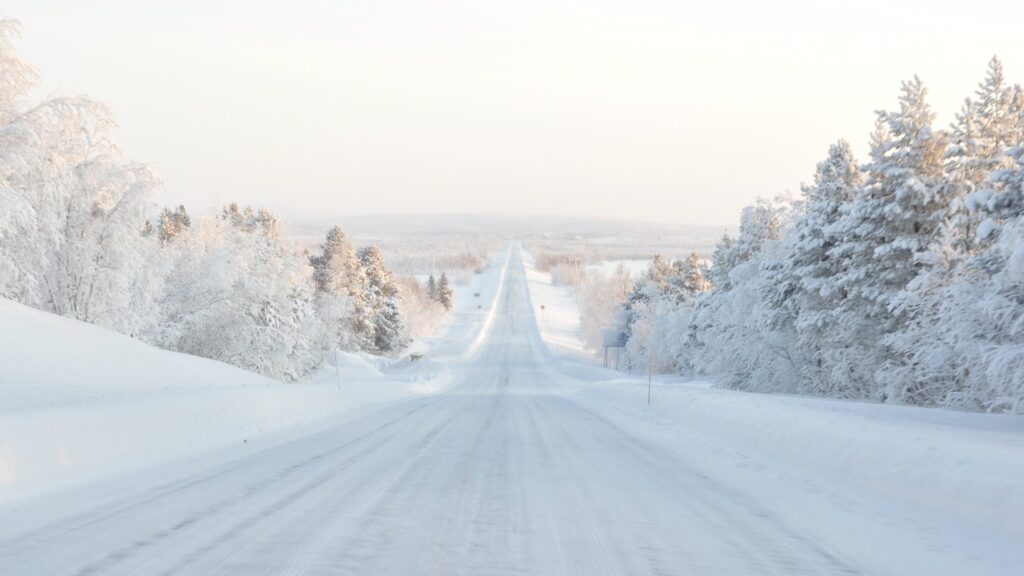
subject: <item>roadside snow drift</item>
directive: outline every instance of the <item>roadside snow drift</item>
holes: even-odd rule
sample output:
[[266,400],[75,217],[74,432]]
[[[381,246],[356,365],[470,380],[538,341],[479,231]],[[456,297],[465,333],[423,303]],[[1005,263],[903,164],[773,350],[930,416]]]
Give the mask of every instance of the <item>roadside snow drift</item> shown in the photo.
[[0,500],[105,476],[244,441],[269,431],[276,431],[330,416],[347,406],[334,386],[285,385],[219,362],[161,350],[105,329],[45,313],[5,300],[0,301],[0,420]]
[[[862,555],[880,557],[888,566],[900,566],[905,574],[967,573],[945,562],[964,550],[976,550],[975,573],[1013,573],[1020,556],[1005,552],[1024,544],[1024,417],[770,394],[749,393],[716,388],[708,381],[687,382],[672,376],[655,376],[648,405],[648,379],[601,368],[596,359],[581,352],[578,308],[569,288],[552,284],[550,275],[534,270],[525,257],[530,297],[547,302],[547,321],[538,320],[540,335],[560,372],[575,381],[571,398],[625,430],[645,429],[644,434],[678,450],[680,458],[721,482],[743,490],[755,485],[771,513],[832,540],[844,539]],[[872,534],[886,536],[885,540],[905,544],[880,551]],[[942,547],[927,558],[907,552],[913,548]]]
[[[340,415],[360,406],[440,391],[449,383],[448,369],[428,355],[423,361],[391,360],[363,354],[328,354],[325,366],[306,383],[284,384],[219,362],[162,350],[102,328],[32,309],[0,298],[0,502],[231,447],[250,450],[257,444],[268,444],[336,422]],[[483,322],[478,302],[491,304],[507,254],[501,254],[468,285],[458,287],[453,318],[436,338],[415,344],[416,348],[452,352],[472,341]]]

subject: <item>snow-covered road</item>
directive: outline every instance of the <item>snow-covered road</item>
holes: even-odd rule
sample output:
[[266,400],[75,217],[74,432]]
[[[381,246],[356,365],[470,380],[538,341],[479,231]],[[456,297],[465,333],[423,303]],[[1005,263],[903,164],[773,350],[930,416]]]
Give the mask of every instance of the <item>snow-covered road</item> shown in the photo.
[[[457,382],[445,393],[389,404],[326,430],[237,459],[198,469],[166,483],[140,479],[122,494],[63,512],[58,497],[40,499],[17,510],[21,517],[47,521],[0,522],[0,573],[13,575],[302,574],[757,574],[895,574],[897,570],[859,552],[870,546],[871,531],[857,530],[846,539],[792,525],[779,516],[756,482],[737,488],[735,478],[723,482],[689,460],[685,453],[701,446],[675,446],[646,427],[624,425],[604,403],[590,402],[571,392],[579,385],[556,369],[538,334],[518,250],[513,250],[493,319],[474,355],[451,366]],[[837,506],[833,511],[836,525],[857,511]],[[895,546],[882,530],[875,537],[877,547]]]

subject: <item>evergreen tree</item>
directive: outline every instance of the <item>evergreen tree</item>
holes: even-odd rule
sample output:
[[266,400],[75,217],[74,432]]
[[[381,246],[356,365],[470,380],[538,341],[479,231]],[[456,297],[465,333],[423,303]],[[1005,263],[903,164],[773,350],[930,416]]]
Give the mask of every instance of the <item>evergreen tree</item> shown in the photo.
[[782,305],[791,291],[792,279],[779,267],[781,238],[793,215],[793,203],[786,196],[773,199],[759,199],[755,205],[745,208],[741,214],[740,232],[735,241],[719,244],[715,253],[722,261],[716,261],[711,269],[716,280],[714,287],[698,299],[687,329],[691,335],[691,363],[697,370],[718,375],[727,385],[756,390],[767,381],[792,380],[794,361],[790,352],[791,343],[785,341],[787,332],[780,330]]
[[[1021,144],[1024,131],[1020,108],[1024,103],[1020,87],[1007,85],[1004,79],[1002,65],[997,57],[989,62],[986,78],[980,83],[974,98],[966,100],[952,127],[949,147],[945,156],[945,169],[950,188],[949,231],[958,252],[965,255],[972,253],[979,238],[979,229],[990,195],[983,185],[988,179],[989,175],[999,169],[1013,166],[1003,153],[1009,147]],[[984,232],[991,233],[995,229],[987,226]]]
[[158,239],[164,244],[171,241],[183,231],[191,226],[191,220],[184,206],[180,204],[176,209],[172,210],[168,208],[164,208],[159,215],[158,226]]
[[446,273],[442,272],[436,288],[436,300],[444,307],[446,311],[450,311],[454,304],[454,296],[453,291],[450,286],[449,280]]
[[834,325],[838,341],[849,345],[834,354],[833,362],[840,368],[834,377],[851,396],[890,399],[899,395],[889,383],[880,382],[873,370],[878,367],[894,367],[908,360],[886,340],[912,319],[915,298],[906,291],[911,282],[931,266],[930,249],[941,239],[950,204],[950,191],[944,176],[945,136],[931,129],[933,115],[925,100],[926,91],[920,79],[903,83],[899,111],[879,113],[871,149],[871,160],[866,167],[866,182],[836,227],[842,240],[828,252],[831,257],[844,262],[844,267],[835,277],[834,289],[843,297],[835,310]]
[[733,239],[726,233],[716,244],[711,257],[712,264],[708,275],[713,287],[725,287],[728,283],[728,275],[734,266],[730,259],[735,243]]
[[314,268],[314,274],[318,291],[357,299],[364,295],[366,281],[366,277],[355,249],[339,226],[334,226],[328,231],[320,254],[311,257],[311,264]]
[[711,288],[711,284],[707,277],[708,266],[704,259],[695,253],[691,253],[687,258],[674,261],[671,267],[672,272],[670,277],[666,279],[664,288],[665,292],[663,296],[668,298],[680,304],[692,304],[698,296]]
[[[1019,201],[1006,204],[997,234],[991,235],[974,256],[967,259],[947,259],[948,269],[937,269],[914,280],[911,291],[919,297],[913,301],[915,312],[907,326],[889,338],[889,343],[905,357],[906,361],[885,371],[884,376],[892,384],[896,400],[917,405],[935,405],[976,410],[1024,412],[1024,333],[1020,328],[1024,323],[1024,219],[1024,206]],[[1000,192],[1019,199],[1024,195],[1024,147],[1010,148],[1009,157],[1015,160],[1015,167],[996,170],[990,177],[990,182],[980,185],[999,188]]]
[[372,348],[374,352],[385,354],[399,350],[406,344],[406,330],[399,306],[400,292],[392,274],[386,267],[379,249],[372,246],[360,250],[359,258],[366,276],[366,288],[367,300],[371,314],[373,330]]
[[433,274],[430,274],[427,281],[426,290],[427,294],[430,299],[435,301],[439,301],[437,291],[437,282]]
[[857,311],[875,318],[885,332],[896,327],[900,314],[889,314],[900,293],[926,265],[926,260],[921,258],[940,235],[941,227],[949,205],[948,189],[943,176],[944,136],[931,129],[934,116],[925,100],[927,90],[917,77],[903,84],[899,112],[878,112],[878,122],[872,138],[871,160],[866,167],[867,178],[864,187],[836,228],[837,235],[843,239],[829,251],[830,258],[849,259],[849,266],[836,276],[838,289],[866,303],[865,309]]
[[[333,320],[344,324],[344,329],[340,326],[333,331],[335,335],[333,346],[345,349],[372,349],[374,340],[373,310],[372,305],[368,300],[368,283],[366,274],[355,249],[339,226],[334,226],[328,231],[320,254],[310,257],[316,288],[323,309],[337,310],[340,306],[347,308],[347,316]],[[340,303],[339,298],[346,301],[344,306]]]
[[[1008,165],[992,172],[988,181],[982,187],[987,200],[985,209],[988,217],[983,223],[981,235],[989,239],[997,237],[1003,227],[1010,223],[1019,224],[1024,214],[1024,141],[1019,145],[1006,149],[1004,157]],[[1005,250],[987,250],[982,253],[978,263],[988,270],[994,272],[1002,269],[1006,261],[998,255],[1009,253]]]
[[843,292],[836,286],[835,277],[846,270],[847,261],[833,257],[829,252],[843,240],[837,228],[846,209],[858,195],[861,184],[861,175],[849,144],[844,141],[840,141],[830,147],[827,158],[818,164],[813,184],[802,188],[804,208],[803,216],[796,219],[786,239],[786,260],[782,265],[788,282],[792,282],[792,298],[787,302],[797,344],[807,362],[800,368],[806,389],[825,393],[836,386],[837,378],[844,385],[847,371],[832,362],[835,350],[844,348],[833,329],[835,312],[843,298]]

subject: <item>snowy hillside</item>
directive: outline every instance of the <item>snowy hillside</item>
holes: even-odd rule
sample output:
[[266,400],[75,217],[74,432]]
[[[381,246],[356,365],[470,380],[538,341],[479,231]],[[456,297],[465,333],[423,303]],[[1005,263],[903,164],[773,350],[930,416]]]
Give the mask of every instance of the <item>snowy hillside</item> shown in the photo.
[[415,349],[427,354],[429,359],[410,364],[408,360],[388,360],[364,354],[340,354],[340,369],[334,368],[334,358],[308,382],[284,384],[222,363],[156,348],[106,329],[36,310],[0,298],[0,402],[0,502],[72,484],[78,484],[213,451],[248,451],[336,422],[340,415],[360,406],[438,391],[447,382],[447,368],[429,360],[432,352],[456,355],[468,347],[488,316],[476,307],[482,302],[490,308],[503,267],[501,255],[468,285],[456,287],[457,305],[447,326],[435,337],[416,344]]
[[324,386],[285,385],[219,362],[158,349],[103,328],[37,311],[7,300],[0,300],[0,409],[0,500],[140,468],[205,450],[221,448],[273,430],[280,430],[326,417],[344,408],[337,390]]

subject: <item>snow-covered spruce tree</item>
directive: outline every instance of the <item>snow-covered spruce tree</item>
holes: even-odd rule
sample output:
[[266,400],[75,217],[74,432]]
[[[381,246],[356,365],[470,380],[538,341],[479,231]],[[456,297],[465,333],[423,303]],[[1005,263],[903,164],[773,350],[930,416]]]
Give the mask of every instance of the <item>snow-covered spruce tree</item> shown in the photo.
[[914,311],[905,291],[911,281],[929,266],[929,249],[941,235],[950,204],[950,193],[944,174],[945,135],[932,130],[933,115],[925,100],[927,91],[917,77],[902,84],[899,111],[879,112],[871,148],[871,160],[865,167],[865,184],[835,227],[837,237],[843,239],[828,251],[830,256],[848,263],[834,278],[834,290],[844,296],[836,309],[833,326],[837,333],[837,341],[848,344],[831,359],[833,387],[840,396],[894,400],[907,395],[892,382],[882,382],[871,371],[876,367],[895,367],[906,361],[885,339],[907,323]]
[[381,254],[378,248],[371,246],[360,250],[358,255],[366,276],[366,296],[371,315],[373,330],[372,351],[379,354],[385,354],[397,351],[404,347],[408,339],[407,332],[399,307],[400,293],[392,274],[385,265]]
[[651,359],[647,352],[650,339],[651,328],[646,321],[655,313],[656,303],[666,291],[668,281],[673,272],[671,263],[659,255],[654,255],[650,264],[644,274],[635,282],[632,290],[626,297],[622,304],[621,311],[617,316],[617,320],[611,328],[622,332],[626,339],[626,366],[630,369],[641,366],[647,366]]
[[735,241],[727,233],[716,243],[711,256],[711,261],[713,264],[709,271],[708,276],[713,288],[727,289],[729,272],[735,267],[736,263],[732,261],[734,250]]
[[689,357],[692,346],[689,324],[695,302],[699,296],[710,288],[710,282],[707,278],[708,267],[706,261],[697,254],[692,254],[685,259],[668,262],[659,256],[655,256],[647,272],[636,285],[623,306],[623,319],[626,323],[627,344],[626,349],[627,364],[634,367],[650,367],[659,372],[688,372],[691,368]]
[[666,296],[679,303],[692,304],[698,295],[710,290],[711,286],[710,280],[707,278],[709,267],[706,261],[696,253],[691,253],[687,258],[674,261],[672,265],[673,275],[668,279]]
[[667,289],[667,283],[673,272],[671,263],[659,255],[654,255],[651,262],[644,275],[640,277],[634,285],[633,289],[626,298],[623,304],[624,329],[627,339],[631,336],[632,328],[639,316],[653,300],[660,297]]
[[[774,200],[760,199],[756,205],[744,209],[741,218],[740,234],[730,246],[720,246],[716,253],[722,258],[723,268],[714,273],[723,281],[697,300],[690,327],[692,332],[691,361],[696,372],[712,376],[730,387],[753,390],[795,390],[800,361],[796,354],[791,332],[782,329],[780,301],[768,296],[778,289],[779,278],[774,272],[775,264],[785,261],[780,240],[793,214],[793,204],[788,198],[781,197]],[[714,261],[711,270],[715,270],[720,264]]]
[[979,227],[978,236],[982,242],[993,240],[1006,222],[1016,220],[1024,208],[1024,194],[1020,185],[1020,165],[1022,153],[1021,149],[1024,145],[1024,91],[1015,86],[1015,108],[1020,108],[1019,113],[1016,109],[1010,117],[1018,120],[1015,129],[1006,130],[1014,140],[1007,141],[1000,154],[993,162],[993,169],[984,185],[978,187],[978,191],[972,195],[970,204],[984,219]]
[[454,294],[449,281],[447,274],[443,272],[442,273],[435,289],[435,299],[443,306],[446,311],[450,311],[454,304]]
[[[943,406],[962,409],[1024,413],[1024,203],[1017,202],[1015,216],[1007,204],[998,228],[969,259],[945,258],[942,262],[951,264],[943,275],[936,272],[922,275],[911,284],[912,292],[927,295],[919,300],[916,313],[905,329],[890,339],[910,360],[890,375],[908,393],[903,399],[914,404]],[[1016,167],[996,170],[988,182],[979,185],[1018,197],[1024,196],[1024,147],[1014,147],[1008,153]]]
[[899,112],[878,112],[879,122],[872,141],[871,160],[865,167],[866,183],[837,228],[844,240],[829,252],[834,256],[856,259],[838,279],[840,286],[871,305],[874,309],[869,311],[887,328],[898,321],[898,316],[888,312],[900,292],[927,264],[919,259],[937,237],[949,205],[949,191],[943,176],[944,135],[932,130],[933,115],[925,100],[926,90],[920,80],[916,78],[903,84]]
[[320,315],[331,330],[330,347],[348,350],[368,350],[373,348],[373,312],[367,298],[367,278],[354,247],[340,228],[336,226],[328,231],[320,253],[311,257],[310,262],[314,270]]
[[[962,302],[966,305],[960,311],[961,318],[967,313],[966,322],[983,329],[967,333],[973,335],[984,334],[984,342],[976,348],[981,354],[967,356],[973,363],[969,364],[963,388],[948,393],[944,404],[958,406],[969,402],[990,411],[1007,411],[1024,414],[1024,135],[1018,145],[1007,150],[1006,155],[1014,162],[1013,166],[996,170],[990,178],[992,206],[999,219],[999,230],[995,241],[977,259],[976,268],[992,274],[990,278],[967,277],[957,284],[958,292],[949,302]],[[978,310],[978,315],[969,314],[968,302]],[[943,318],[955,317],[951,313]]]
[[1001,272],[1007,246],[994,247],[1002,222],[1014,220],[1019,212],[1012,199],[1000,194],[1005,190],[1013,191],[1013,156],[1005,151],[1024,137],[1020,113],[1020,87],[1006,85],[998,59],[993,59],[973,101],[969,98],[952,129],[952,143],[946,155],[946,174],[951,200],[943,234],[934,241],[927,256],[929,266],[908,285],[901,298],[902,307],[909,312],[906,322],[884,341],[904,361],[887,365],[880,375],[901,401],[921,405],[946,405],[990,409],[992,400],[988,383],[979,377],[987,372],[987,366],[979,363],[991,346],[1005,340],[988,328],[1000,324],[978,305],[1000,301],[993,276]]
[[430,274],[425,288],[427,296],[432,300],[437,301],[437,282],[433,274]]
[[[835,283],[836,276],[844,272],[849,261],[833,257],[830,252],[841,240],[837,228],[845,210],[857,196],[861,185],[861,175],[848,142],[840,141],[830,147],[827,158],[818,164],[812,185],[802,187],[803,199],[803,214],[795,219],[784,241],[784,260],[778,263],[777,269],[783,277],[771,293],[779,295],[789,292],[784,301],[776,304],[786,310],[785,318],[793,323],[792,329],[803,360],[800,367],[801,391],[815,394],[834,394],[837,386],[846,385],[843,380],[838,381],[830,375],[837,368],[832,362],[834,353],[846,346],[832,329],[837,320],[834,315],[844,296]],[[846,368],[838,368],[838,373],[846,373]]]
[[164,208],[159,215],[156,230],[158,239],[164,244],[171,241],[183,231],[191,226],[191,219],[183,205],[179,205],[176,209]]
[[[950,142],[945,159],[945,169],[950,188],[950,208],[947,223],[954,250],[963,257],[972,254],[979,239],[979,225],[984,216],[984,208],[989,198],[986,190],[979,188],[996,169],[1013,167],[1003,153],[1005,149],[1024,141],[1024,94],[1019,86],[1006,85],[1001,62],[995,56],[989,63],[986,76],[976,90],[974,99],[967,98],[951,129]],[[985,231],[990,233],[993,228],[987,227]]]
[[113,117],[103,105],[85,98],[55,98],[25,110],[20,104],[36,75],[14,55],[10,41],[17,28],[12,20],[0,22],[0,188],[3,192],[0,210],[0,272],[0,295],[55,313],[106,326],[131,336],[146,330],[156,320],[155,299],[159,293],[159,262],[154,259],[156,239],[143,233],[153,209],[149,199],[159,183],[145,166],[125,162],[112,139]]

